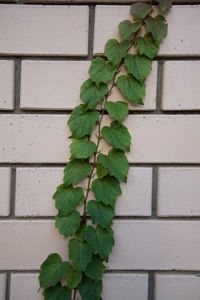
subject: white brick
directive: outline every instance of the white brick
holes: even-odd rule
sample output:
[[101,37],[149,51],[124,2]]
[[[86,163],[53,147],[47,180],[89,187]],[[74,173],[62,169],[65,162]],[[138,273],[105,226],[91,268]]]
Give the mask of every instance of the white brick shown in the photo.
[[164,63],[163,80],[163,85],[162,108],[164,110],[199,110],[200,108],[199,96],[200,92],[200,61],[167,61]]
[[0,91],[1,89],[0,96],[0,109],[5,110],[12,110],[14,107],[14,61],[10,60],[0,60]]
[[11,181],[11,168],[1,167],[3,168],[0,168],[0,206],[0,216],[8,216],[10,213],[10,199]]
[[158,185],[158,202],[157,215],[162,217],[167,216],[200,216],[200,201],[199,197],[200,193],[200,168],[185,168],[159,168]]
[[45,6],[35,5],[31,6],[27,5],[0,5],[0,54],[19,55],[87,55],[88,49],[88,6]]
[[[104,300],[121,300],[122,296],[126,296],[126,300],[147,300],[148,280],[148,274],[131,274],[127,273],[125,274],[104,274],[103,279],[103,290],[102,295]],[[38,277],[38,273],[33,273],[23,274],[15,273],[11,275],[11,290],[10,294],[11,296],[11,300],[25,300],[29,299],[34,300],[42,300],[42,290],[38,293],[39,286]]]
[[156,300],[188,300],[199,300],[200,288],[200,278],[194,275],[184,274],[186,275],[178,274],[172,274],[174,275],[166,274],[157,274],[156,277],[156,288],[155,290]]
[[2,274],[4,273],[0,274],[0,300],[5,300],[6,294],[6,274]]
[[[159,55],[199,55],[200,51],[199,34],[197,28],[200,28],[200,20],[199,16],[200,10],[200,6],[188,6],[183,5],[179,6],[174,6],[170,11],[167,16],[168,28],[168,34],[166,38],[162,43],[159,51]],[[104,51],[104,46],[108,39],[119,38],[118,28],[118,24],[125,19],[133,20],[130,14],[130,6],[111,6],[99,5],[96,7],[95,24],[94,51],[95,54],[100,53],[101,55]]]
[[[53,216],[57,213],[52,196],[56,190],[57,186],[62,183],[63,173],[63,168],[17,168],[16,187],[16,195],[15,212],[16,216]],[[151,214],[152,177],[152,168],[135,168],[131,167],[129,171],[128,181],[127,184],[122,184],[122,195],[117,199],[116,206],[116,215],[133,216],[150,216]]]
[[[128,156],[129,162],[146,163],[196,163],[200,162],[200,133],[199,129],[200,123],[200,116],[196,115],[182,115],[177,116],[173,115],[130,115],[125,122],[128,127],[134,143]],[[44,162],[65,163],[69,157],[69,145],[71,142],[67,138],[70,134],[67,124],[67,117],[63,115],[5,115],[0,116],[0,130],[0,141],[1,139],[0,158],[0,162]],[[108,148],[106,145],[102,148],[107,152]]]

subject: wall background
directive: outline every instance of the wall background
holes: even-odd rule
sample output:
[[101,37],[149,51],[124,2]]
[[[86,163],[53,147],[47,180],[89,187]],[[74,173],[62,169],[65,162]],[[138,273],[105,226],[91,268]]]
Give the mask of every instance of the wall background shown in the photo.
[[[117,26],[120,21],[130,18],[128,0],[103,1],[26,0],[27,5],[20,0],[16,3],[12,0],[0,5],[0,193],[0,300],[42,300],[41,292],[37,293],[39,287],[37,278],[40,265],[48,254],[57,251],[66,259],[67,243],[54,227],[54,216],[56,212],[52,196],[57,186],[62,180],[62,172],[69,155],[68,129],[66,123],[69,114],[79,102],[79,93],[82,82],[86,79],[89,66],[94,53],[102,53],[105,42],[110,38],[118,38]],[[133,139],[131,151],[128,157],[132,165],[130,171],[127,185],[122,185],[122,196],[118,199],[114,224],[116,245],[111,256],[104,280],[103,300],[200,300],[200,278],[195,275],[200,272],[200,89],[200,7],[198,1],[184,1],[176,0],[172,9],[168,16],[169,32],[161,47],[159,55],[153,63],[153,69],[147,81],[147,88],[144,107],[130,107],[130,114],[126,122]],[[120,94],[115,90],[110,99],[120,100]],[[35,3],[41,3],[46,5],[31,5]]]

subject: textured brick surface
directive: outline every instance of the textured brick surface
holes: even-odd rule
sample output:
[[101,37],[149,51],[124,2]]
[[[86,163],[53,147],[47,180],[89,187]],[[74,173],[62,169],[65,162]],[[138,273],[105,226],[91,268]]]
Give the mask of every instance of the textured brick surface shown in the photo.
[[156,291],[155,289],[156,300],[189,300],[187,299],[194,300],[199,300],[200,288],[200,278],[195,276],[195,274],[189,275],[191,274],[172,274],[174,275],[166,274],[157,274],[156,277]]
[[0,109],[5,110],[12,110],[14,107],[14,61],[10,60],[0,60],[0,105]]
[[11,180],[11,169],[9,168],[4,167],[0,168],[0,216],[8,216],[10,212],[10,198]]
[[4,300],[6,296],[6,274],[2,273],[1,275],[0,273],[0,300]]
[[0,5],[0,54],[25,55],[87,55],[88,41],[88,6],[69,6],[65,7],[16,5]]
[[200,216],[200,203],[199,199],[200,191],[200,168],[185,168],[159,168],[158,187],[158,207],[157,212],[158,216]]

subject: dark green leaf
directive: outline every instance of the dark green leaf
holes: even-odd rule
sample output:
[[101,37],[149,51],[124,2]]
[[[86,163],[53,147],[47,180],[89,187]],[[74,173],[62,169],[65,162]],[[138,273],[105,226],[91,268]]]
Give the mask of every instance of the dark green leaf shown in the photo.
[[67,286],[71,289],[73,289],[78,286],[79,282],[80,283],[82,279],[82,272],[78,271],[75,271],[71,266],[66,275],[67,282]]
[[126,151],[130,151],[131,137],[126,127],[117,121],[113,121],[110,125],[110,127],[108,126],[104,126],[101,131],[103,138],[114,147],[117,149],[126,150]]
[[89,244],[93,250],[94,254],[99,254],[103,260],[104,259],[107,263],[108,262],[108,258],[110,253],[111,252],[114,245],[113,230],[110,228],[104,229],[97,225],[96,229],[89,225],[86,230],[86,239]]
[[41,287],[46,288],[50,287],[51,286],[55,286],[59,280],[60,280],[65,276],[67,272],[70,267],[70,264],[67,262],[62,262],[62,260],[60,256],[56,253],[52,254],[50,254],[41,266],[41,269],[39,277],[40,285]]
[[76,231],[76,235],[78,239],[78,240],[83,241],[85,240],[85,235],[86,225],[81,225],[79,229]]
[[127,175],[129,167],[129,164],[125,155],[123,151],[114,149],[111,149],[108,154],[109,155],[104,155],[100,153],[98,157],[98,163],[100,163],[107,169],[108,169],[110,175],[115,177],[119,180],[121,180],[125,182],[127,181]]
[[144,37],[137,37],[135,43],[136,47],[138,50],[140,55],[142,55],[144,54],[151,59],[152,59],[156,56],[158,51],[158,47],[155,44],[151,33],[147,33]]
[[66,216],[67,215],[58,214],[56,217],[56,222],[55,224],[56,226],[59,230],[60,234],[64,235],[65,237],[70,236],[74,235],[73,234],[79,227],[81,219],[80,215],[78,211],[73,211],[73,212]]
[[85,137],[81,139],[74,139],[70,146],[71,153],[73,158],[81,159],[90,157],[96,150],[96,146],[94,142],[88,140],[88,137]]
[[101,164],[97,164],[97,165],[96,169],[98,178],[102,178],[106,176],[108,174],[108,170],[104,168]]
[[44,290],[43,294],[44,296],[44,300],[71,300],[71,291],[68,287],[64,286],[61,286],[60,281],[55,287],[51,287]]
[[143,105],[143,101],[142,100],[145,95],[145,84],[141,85],[131,74],[128,74],[128,76],[124,76],[124,75],[118,77],[116,84],[124,96],[126,96],[130,101],[134,103]]
[[94,81],[98,87],[100,83],[106,83],[110,80],[112,80],[116,71],[116,67],[110,62],[106,62],[103,58],[99,57],[98,57],[94,59],[93,60],[91,66],[89,70],[89,73],[91,77],[92,81]]
[[85,110],[93,108],[101,101],[102,101],[105,95],[108,91],[108,86],[103,83],[99,84],[99,86],[97,86],[90,78],[83,83],[81,87],[81,91],[80,96],[84,103],[86,104],[85,109]]
[[145,3],[138,2],[138,3],[133,4],[131,7],[131,12],[135,19],[136,20],[140,19],[144,19],[150,12],[151,14],[152,8],[149,4]]
[[85,272],[86,276],[93,280],[99,280],[101,279],[106,268],[104,264],[103,265],[103,261],[98,255],[94,255],[93,258],[92,262],[89,264],[88,265]]
[[121,193],[121,191],[119,183],[117,179],[113,177],[109,176],[107,176],[102,179],[95,179],[92,184],[92,191],[94,194],[97,201],[102,202],[107,205],[111,205],[113,207],[115,206],[115,202],[117,198]]
[[71,160],[67,165],[64,170],[64,177],[63,179],[65,184],[68,185],[74,184],[79,182],[83,180],[85,176],[86,176],[90,173],[91,169],[90,163],[89,165],[88,163],[81,161],[83,160],[77,160],[73,159],[75,160]]
[[61,214],[67,215],[68,214],[75,209],[75,208],[81,200],[84,195],[83,193],[83,189],[81,187],[73,188],[72,186],[66,187],[65,186],[63,183],[62,185],[58,187],[56,192],[53,196],[53,198],[55,201],[55,205]]
[[145,20],[145,22],[148,32],[151,32],[153,36],[153,38],[157,46],[159,46],[160,42],[167,34],[167,27],[166,21],[164,17],[160,15],[159,15],[154,18],[153,18],[150,16],[148,16]]
[[[86,135],[88,135],[90,134],[92,129],[95,125],[99,118],[99,112],[95,111],[84,111],[86,110],[86,106],[82,104],[81,104],[74,109],[68,121],[68,124],[72,133],[71,137],[74,138],[81,138]],[[84,127],[83,125],[84,123]]]
[[109,60],[115,65],[119,64],[122,58],[125,57],[126,53],[126,52],[130,46],[130,42],[127,40],[125,40],[120,43],[115,39],[109,39],[105,46],[105,55],[108,59]]
[[71,239],[69,242],[68,247],[69,245],[69,258],[72,263],[74,270],[79,271],[85,271],[88,264],[92,261],[92,257],[93,255],[91,250],[88,244],[85,242],[80,241],[75,239]]
[[109,115],[117,119],[121,122],[128,114],[128,104],[124,102],[120,101],[114,102],[108,101],[105,105],[106,110],[108,111]]
[[162,12],[164,13],[168,10],[167,9],[171,8],[172,4],[172,0],[158,0],[159,4],[159,8],[160,7]]
[[87,205],[87,210],[92,219],[93,224],[98,224],[103,228],[105,228],[111,225],[112,223],[112,219],[115,215],[114,209],[110,206],[108,206],[100,202],[94,201],[95,200],[90,200]]
[[143,84],[146,78],[150,72],[152,68],[152,61],[148,58],[146,56],[134,55],[127,54],[125,58],[124,63],[126,66],[128,70],[128,72],[132,74],[136,79],[140,81],[141,84]]
[[120,32],[120,34],[122,38],[122,40],[125,40],[129,38],[132,34],[137,32],[142,26],[142,23],[133,23],[129,20],[125,20],[123,21],[119,24],[118,28]]
[[100,296],[102,291],[102,281],[96,281],[92,280],[89,278],[85,276],[84,275],[83,279],[79,285],[78,288],[79,291],[82,299],[85,300],[100,300]]

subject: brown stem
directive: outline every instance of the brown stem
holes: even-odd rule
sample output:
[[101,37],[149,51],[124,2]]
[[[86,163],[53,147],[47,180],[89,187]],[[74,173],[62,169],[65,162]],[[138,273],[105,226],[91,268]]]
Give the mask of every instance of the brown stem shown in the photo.
[[76,296],[77,288],[75,288],[74,291],[73,300],[76,300]]

